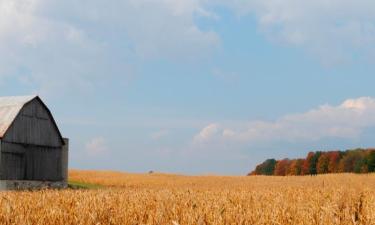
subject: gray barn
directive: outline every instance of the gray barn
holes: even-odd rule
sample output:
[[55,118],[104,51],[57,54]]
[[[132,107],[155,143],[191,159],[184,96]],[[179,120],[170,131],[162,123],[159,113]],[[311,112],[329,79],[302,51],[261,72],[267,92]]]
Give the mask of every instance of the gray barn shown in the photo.
[[68,162],[68,140],[63,138],[50,111],[38,96],[22,96],[18,97],[0,97],[0,188],[4,189],[25,188],[43,186],[66,186]]

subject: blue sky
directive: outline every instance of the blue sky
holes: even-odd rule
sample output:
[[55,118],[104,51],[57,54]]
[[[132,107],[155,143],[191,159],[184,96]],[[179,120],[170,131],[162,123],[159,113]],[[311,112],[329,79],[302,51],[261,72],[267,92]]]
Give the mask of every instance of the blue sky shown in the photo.
[[157,171],[192,174],[245,174],[265,158],[303,157],[311,150],[325,150],[375,146],[375,92],[373,88],[375,67],[375,3],[369,0],[357,1],[352,0],[280,1],[241,0],[228,2],[219,0],[137,0],[109,1],[0,0],[0,94],[4,96],[39,94],[53,112],[63,134],[71,139],[70,167],[85,169],[108,169],[135,172]]

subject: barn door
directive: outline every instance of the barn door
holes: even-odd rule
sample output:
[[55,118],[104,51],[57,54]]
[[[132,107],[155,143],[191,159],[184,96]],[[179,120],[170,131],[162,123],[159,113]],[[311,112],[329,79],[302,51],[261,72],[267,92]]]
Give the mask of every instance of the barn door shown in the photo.
[[46,147],[40,146],[30,146],[27,152],[27,178],[34,180],[51,181],[55,181],[62,180],[61,171],[61,149],[57,148]]

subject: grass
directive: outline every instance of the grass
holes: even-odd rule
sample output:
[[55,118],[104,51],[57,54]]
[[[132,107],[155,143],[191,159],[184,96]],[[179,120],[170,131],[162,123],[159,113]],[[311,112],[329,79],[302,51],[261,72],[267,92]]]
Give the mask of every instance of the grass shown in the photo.
[[69,188],[72,189],[97,189],[104,188],[104,186],[103,185],[88,183],[76,181],[69,180],[68,185]]

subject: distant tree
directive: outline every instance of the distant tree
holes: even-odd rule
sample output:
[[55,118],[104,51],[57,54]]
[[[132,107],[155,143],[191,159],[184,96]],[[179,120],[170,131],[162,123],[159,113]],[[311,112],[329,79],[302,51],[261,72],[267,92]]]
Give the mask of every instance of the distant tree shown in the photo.
[[259,174],[256,174],[255,170],[250,172],[246,175],[248,176],[252,176],[257,175]]
[[274,173],[275,168],[276,164],[276,160],[274,159],[269,159],[264,162],[264,165],[262,173],[265,175],[273,175]]
[[290,162],[290,160],[288,159],[282,159],[284,160],[277,161],[275,168],[274,175],[279,176],[283,176],[287,175],[287,171],[289,170]]
[[289,161],[289,165],[286,172],[286,175],[291,176],[295,175],[294,172],[294,167],[296,163],[297,159],[292,159]]
[[321,154],[321,152],[319,151],[317,152],[309,152],[304,162],[302,172],[303,170],[303,175],[313,175],[317,174],[317,163],[319,158]]
[[310,160],[310,174],[315,175],[317,174],[317,166],[318,160],[320,156],[323,153],[319,151],[317,151],[317,153],[316,151],[314,155]]
[[321,154],[318,160],[317,164],[316,168],[317,166],[317,173],[320,174],[324,174],[329,172],[329,157],[328,153],[321,153]]
[[366,160],[363,158],[359,158],[355,160],[354,165],[353,172],[356,173],[366,173],[368,171],[366,163]]
[[294,159],[296,160],[291,160],[289,170],[288,175],[301,175],[302,171],[302,167],[304,162],[304,159]]
[[340,161],[341,155],[339,151],[332,151],[328,153],[329,162],[328,167],[328,172],[330,173],[334,173],[338,172],[339,163]]
[[297,160],[296,171],[296,175],[302,175],[302,167],[305,160],[306,159],[299,159]]
[[364,165],[363,154],[362,155],[363,151],[361,150],[358,149],[354,150],[349,150],[344,153],[344,155],[340,161],[339,167],[339,171],[342,172],[353,172],[360,173],[361,170]]
[[368,172],[375,172],[375,150],[369,150],[369,152],[366,157],[367,164],[368,168]]
[[313,152],[309,152],[303,163],[302,168],[301,175],[308,175],[310,174],[310,170],[311,164],[310,166],[311,160],[314,157],[315,153]]
[[360,173],[375,172],[375,149],[352,149],[354,150],[340,151],[333,151],[323,152],[319,151],[315,152],[309,152],[305,159],[284,159],[282,160],[268,159],[262,163],[256,166],[255,170],[247,175],[276,175],[280,176],[291,175],[311,175],[329,173],[349,172]]
[[276,160],[274,159],[267,159],[267,160],[260,164],[256,166],[255,173],[253,174],[260,175],[273,175],[274,173],[275,168],[276,164]]

